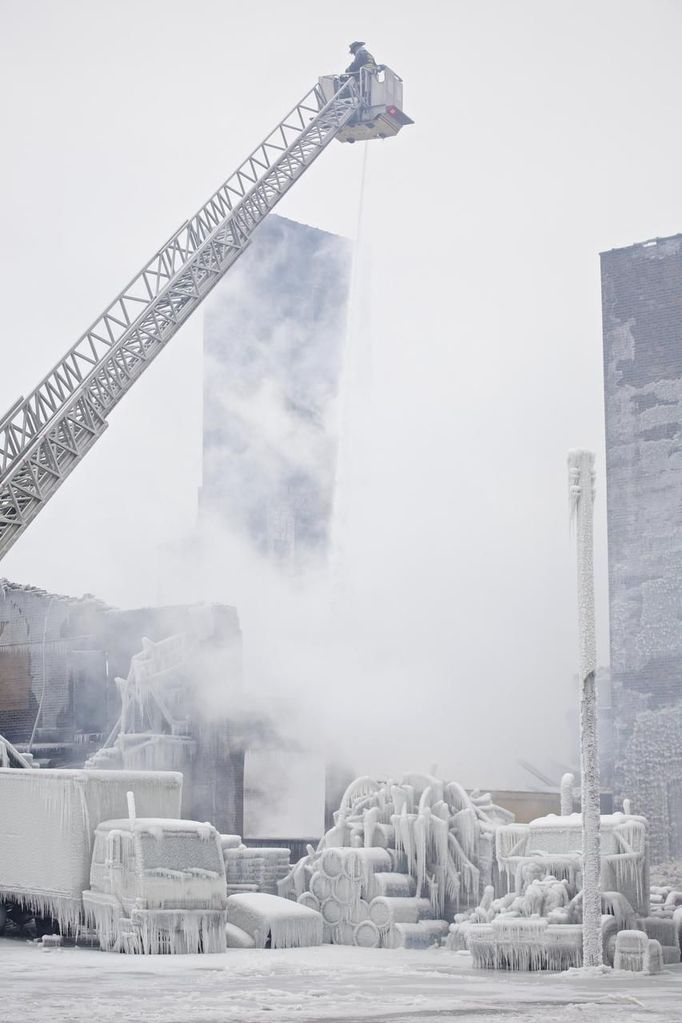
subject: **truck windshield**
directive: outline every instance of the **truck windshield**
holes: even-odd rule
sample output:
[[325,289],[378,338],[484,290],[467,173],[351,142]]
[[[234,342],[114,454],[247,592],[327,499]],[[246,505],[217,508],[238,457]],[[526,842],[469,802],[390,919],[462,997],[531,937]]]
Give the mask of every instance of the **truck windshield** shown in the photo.
[[157,837],[149,834],[141,834],[141,842],[144,870],[196,871],[201,873],[208,871],[220,875],[222,866],[220,856],[215,840],[203,840],[198,834],[184,833],[163,833]]

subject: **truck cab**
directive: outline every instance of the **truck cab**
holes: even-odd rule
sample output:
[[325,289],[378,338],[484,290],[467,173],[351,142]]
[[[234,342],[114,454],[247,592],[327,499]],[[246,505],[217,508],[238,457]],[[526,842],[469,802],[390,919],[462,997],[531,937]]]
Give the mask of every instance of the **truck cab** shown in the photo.
[[183,820],[134,818],[105,821],[98,826],[94,836],[90,876],[90,889],[83,893],[83,907],[86,921],[95,928],[102,950],[139,953],[174,953],[217,952],[225,950],[226,886],[224,863],[218,834],[211,824]]

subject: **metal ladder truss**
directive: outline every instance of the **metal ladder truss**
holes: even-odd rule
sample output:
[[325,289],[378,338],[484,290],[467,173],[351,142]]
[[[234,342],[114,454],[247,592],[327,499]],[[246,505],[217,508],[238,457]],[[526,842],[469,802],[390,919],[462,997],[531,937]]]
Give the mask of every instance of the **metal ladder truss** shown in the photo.
[[329,100],[316,84],[194,215],[177,230],[27,398],[20,398],[0,421],[0,555],[1,559],[106,428],[109,413],[244,250],[259,224],[355,113],[361,103],[357,84],[348,79]]

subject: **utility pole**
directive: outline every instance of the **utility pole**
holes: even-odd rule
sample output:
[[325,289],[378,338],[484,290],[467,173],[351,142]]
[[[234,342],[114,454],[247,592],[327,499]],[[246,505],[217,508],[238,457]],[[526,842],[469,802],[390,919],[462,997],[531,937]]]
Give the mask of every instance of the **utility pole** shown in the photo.
[[569,491],[572,519],[576,524],[579,655],[581,770],[583,876],[583,966],[602,966],[600,869],[600,790],[597,727],[596,656],[593,551],[594,453],[586,450],[571,450],[568,455]]

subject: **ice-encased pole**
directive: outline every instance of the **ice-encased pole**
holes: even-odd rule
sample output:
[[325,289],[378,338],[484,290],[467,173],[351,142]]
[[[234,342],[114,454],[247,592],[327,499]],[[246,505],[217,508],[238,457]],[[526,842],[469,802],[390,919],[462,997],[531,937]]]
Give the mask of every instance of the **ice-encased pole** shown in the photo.
[[571,450],[568,456],[570,501],[576,526],[580,705],[582,830],[583,852],[583,966],[602,966],[600,871],[600,796],[597,727],[595,606],[594,601],[593,542],[594,453],[584,450]]

